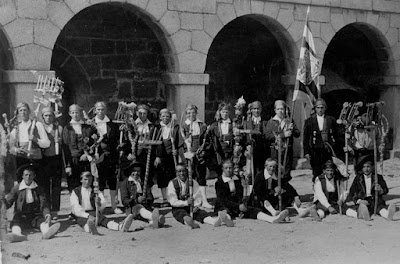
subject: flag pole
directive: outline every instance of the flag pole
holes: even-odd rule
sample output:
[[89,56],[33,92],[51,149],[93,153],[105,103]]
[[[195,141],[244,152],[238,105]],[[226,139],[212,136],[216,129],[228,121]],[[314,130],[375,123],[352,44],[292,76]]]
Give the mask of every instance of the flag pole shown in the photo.
[[[296,99],[298,95],[299,87],[299,80],[297,80],[297,72],[296,73],[295,85],[294,92],[292,98],[292,102],[289,121],[291,122],[293,119],[294,114],[294,110]],[[308,6],[307,11],[304,29],[303,32],[302,45],[302,47],[305,40],[305,32],[304,32],[306,29],[308,24],[308,20],[310,11],[310,6]],[[284,154],[283,165],[285,168],[287,159],[289,142],[289,138],[287,138],[286,141],[286,146]],[[301,60],[301,47],[300,49],[300,53],[297,70],[300,68]],[[319,85],[319,79],[318,81],[318,87]],[[320,97],[319,93],[318,96],[319,97]],[[286,168],[285,171],[286,173]]]

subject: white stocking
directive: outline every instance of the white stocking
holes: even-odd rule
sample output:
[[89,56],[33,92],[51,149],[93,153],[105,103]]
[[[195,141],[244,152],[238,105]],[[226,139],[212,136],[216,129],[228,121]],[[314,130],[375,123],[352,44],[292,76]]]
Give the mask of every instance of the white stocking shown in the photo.
[[140,216],[141,216],[146,219],[150,221],[152,220],[152,213],[146,209],[145,208],[141,208],[139,212]]
[[271,223],[273,223],[271,222],[275,219],[273,217],[261,212],[260,211],[257,215],[257,219],[260,220],[265,221]]

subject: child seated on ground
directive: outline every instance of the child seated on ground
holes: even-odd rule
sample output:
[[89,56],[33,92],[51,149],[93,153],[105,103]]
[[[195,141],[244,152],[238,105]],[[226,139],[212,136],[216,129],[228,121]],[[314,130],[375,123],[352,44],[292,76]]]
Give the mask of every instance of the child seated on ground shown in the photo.
[[72,214],[74,215],[79,226],[83,227],[84,231],[93,234],[99,234],[96,225],[96,210],[99,210],[98,214],[97,225],[99,225],[115,231],[128,232],[133,220],[133,215],[129,214],[120,224],[114,221],[105,217],[102,213],[105,207],[105,199],[102,193],[98,189],[97,191],[92,188],[93,176],[90,172],[86,171],[81,173],[80,180],[81,178],[81,185],[73,190],[70,197],[70,202],[72,209]]
[[382,175],[377,174],[378,181],[376,182],[373,174],[374,170],[373,156],[367,156],[359,161],[355,168],[358,173],[352,183],[346,202],[343,207],[345,214],[351,217],[362,219],[368,221],[372,220],[370,216],[374,213],[375,201],[375,190],[378,190],[378,198],[376,206],[377,208],[376,213],[391,222],[396,211],[396,205],[392,203],[388,207],[382,196],[388,193],[387,185]]
[[45,193],[37,184],[34,180],[36,176],[37,167],[30,164],[27,164],[20,167],[17,172],[22,174],[22,181],[12,189],[12,190],[5,198],[3,202],[5,203],[7,209],[11,207],[15,202],[14,215],[10,225],[12,231],[8,238],[12,242],[18,242],[27,240],[27,236],[22,234],[22,228],[26,228],[39,227],[42,234],[42,239],[50,239],[56,234],[60,227],[60,223],[51,224],[51,219],[50,210],[47,203]]
[[[172,207],[172,214],[177,221],[183,224],[189,225],[193,230],[201,227],[193,220],[203,223],[209,224],[215,227],[221,226],[223,222],[229,227],[233,226],[233,222],[230,217],[226,212],[222,212],[218,213],[218,217],[213,217],[213,213],[207,212],[199,208],[202,197],[198,189],[198,184],[194,179],[191,184],[188,179],[187,170],[183,164],[177,164],[176,169],[177,177],[169,182],[167,192],[168,200]],[[197,190],[193,196],[189,196],[190,190],[189,192],[190,185]],[[193,217],[190,216],[190,207],[192,207]],[[194,197],[197,197],[196,202]]]
[[146,200],[143,195],[143,187],[141,181],[141,175],[144,170],[144,164],[140,162],[134,162],[124,169],[124,174],[128,176],[120,185],[121,198],[122,202],[125,207],[126,214],[133,214],[134,219],[138,219],[147,220],[153,228],[157,228],[165,224],[165,219],[164,215],[160,215],[159,210],[155,208],[152,213],[144,207],[143,204]]

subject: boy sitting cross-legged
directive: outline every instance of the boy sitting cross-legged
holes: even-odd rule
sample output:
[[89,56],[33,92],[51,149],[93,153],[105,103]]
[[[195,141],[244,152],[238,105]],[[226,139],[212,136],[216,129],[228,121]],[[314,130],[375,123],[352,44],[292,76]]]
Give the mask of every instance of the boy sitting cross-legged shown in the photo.
[[90,172],[86,171],[81,173],[81,185],[73,190],[70,197],[70,201],[72,209],[72,213],[77,217],[77,223],[87,232],[93,234],[98,234],[97,228],[95,223],[96,217],[96,210],[99,210],[98,217],[98,225],[105,227],[111,230],[126,232],[128,231],[133,220],[133,215],[129,214],[122,223],[118,223],[105,217],[102,213],[105,207],[105,201],[104,197],[102,193],[98,191],[96,194],[92,187],[93,176]]

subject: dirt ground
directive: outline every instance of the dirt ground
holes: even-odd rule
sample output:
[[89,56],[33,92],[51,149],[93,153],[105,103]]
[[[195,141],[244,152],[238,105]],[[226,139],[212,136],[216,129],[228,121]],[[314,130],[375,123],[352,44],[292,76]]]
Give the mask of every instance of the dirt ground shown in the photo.
[[[293,215],[289,223],[271,224],[255,220],[239,219],[235,221],[236,226],[232,228],[224,226],[215,228],[209,225],[201,225],[200,229],[192,230],[187,226],[182,225],[173,219],[170,209],[165,209],[161,212],[166,213],[166,227],[157,230],[149,228],[146,223],[138,221],[133,223],[129,233],[122,233],[99,227],[102,236],[93,236],[82,231],[80,227],[69,221],[67,217],[69,213],[68,194],[64,193],[62,197],[62,210],[58,213],[62,228],[55,238],[48,240],[42,240],[39,231],[28,235],[28,241],[17,243],[3,243],[3,263],[160,263],[164,264],[187,263],[329,263],[400,263],[400,246],[399,242],[400,212],[395,215],[395,221],[389,222],[378,216],[374,216],[373,221],[368,222],[338,215],[329,216],[321,222],[314,222],[310,217],[301,219]],[[388,202],[396,202],[400,197],[400,159],[385,160],[384,173],[389,189]],[[294,177],[291,182],[301,196],[304,205],[310,202],[312,191],[310,170],[297,170],[292,172]],[[209,198],[215,197],[214,180],[208,180]],[[14,253],[31,254],[28,260],[12,256]],[[159,191],[155,190],[156,197],[161,195]],[[117,215],[107,215],[113,219]],[[8,216],[12,213],[9,209]]]

